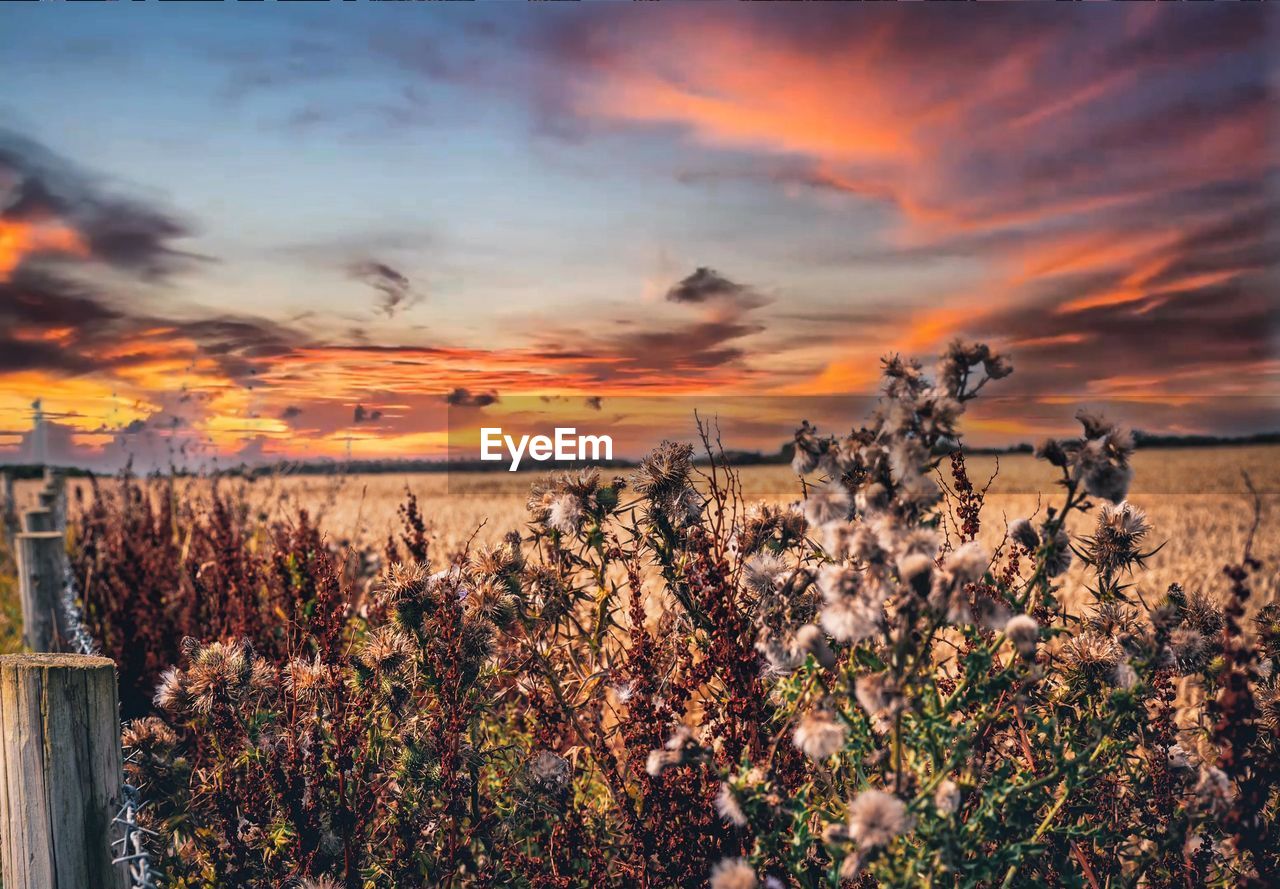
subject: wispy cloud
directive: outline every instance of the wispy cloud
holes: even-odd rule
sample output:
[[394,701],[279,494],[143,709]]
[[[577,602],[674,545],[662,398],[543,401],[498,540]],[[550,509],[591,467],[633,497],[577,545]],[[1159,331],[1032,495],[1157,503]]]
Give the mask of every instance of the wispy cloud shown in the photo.
[[[0,429],[16,430],[41,395],[74,441],[97,448],[132,439],[180,437],[221,453],[340,453],[353,441],[387,455],[438,446],[449,405],[478,407],[515,393],[561,393],[592,410],[589,398],[703,392],[830,394],[873,390],[879,353],[897,350],[925,356],[957,333],[991,338],[1013,353],[1019,371],[1004,387],[1019,397],[1088,396],[1197,399],[1187,416],[1225,422],[1234,393],[1280,391],[1274,285],[1278,259],[1273,19],[1238,10],[1114,7],[1074,15],[1038,7],[994,9],[979,29],[952,9],[743,8],[732,14],[682,4],[635,15],[594,9],[518,27],[484,16],[453,23],[473,40],[422,30],[299,28],[265,58],[249,39],[224,34],[206,102],[227,116],[227,144],[276,149],[322,127],[361,131],[383,166],[363,157],[315,156],[319,176],[354,182],[343,217],[309,225],[286,211],[308,168],[288,171],[266,209],[278,231],[227,231],[261,197],[230,189],[231,213],[195,182],[203,219],[169,207],[166,197],[93,173],[91,144],[67,161],[19,134],[0,134]],[[479,165],[421,165],[438,145]],[[161,124],[140,114],[119,124],[151,133]],[[660,273],[635,258],[647,250],[664,256]],[[498,186],[486,176],[501,163],[515,171]],[[210,218],[224,229],[202,242]]]
[[[1233,342],[1217,383],[1231,386],[1233,374],[1256,374],[1259,356],[1274,346],[1274,319],[1264,311],[1265,275],[1276,268],[1275,206],[1264,197],[1277,164],[1268,27],[1257,19],[1203,10],[1179,17],[1135,9],[1106,11],[1109,27],[1100,32],[1078,17],[1046,14],[1047,10],[1004,10],[958,40],[950,13],[925,19],[906,9],[846,10],[782,17],[771,11],[733,16],[685,12],[677,29],[656,15],[623,32],[588,16],[545,44],[557,64],[584,72],[556,97],[543,97],[555,113],[617,127],[663,132],[713,153],[696,168],[675,171],[691,187],[713,186],[726,178],[842,196],[854,206],[884,207],[893,213],[875,241],[850,248],[845,261],[903,267],[934,257],[962,257],[985,264],[980,287],[936,288],[897,313],[899,334],[887,345],[920,352],[961,331],[997,337],[1043,352],[1092,342],[1094,360],[1058,370],[1059,385],[1083,387],[1110,364],[1143,369],[1148,377],[1187,368]],[[824,388],[857,387],[868,354],[832,359],[813,384]],[[693,298],[716,283],[708,270],[672,293]]]
[[379,310],[389,318],[394,317],[399,311],[422,300],[422,295],[416,291],[407,275],[383,262],[372,259],[365,259],[351,263],[347,269],[351,277],[368,285],[379,294]]

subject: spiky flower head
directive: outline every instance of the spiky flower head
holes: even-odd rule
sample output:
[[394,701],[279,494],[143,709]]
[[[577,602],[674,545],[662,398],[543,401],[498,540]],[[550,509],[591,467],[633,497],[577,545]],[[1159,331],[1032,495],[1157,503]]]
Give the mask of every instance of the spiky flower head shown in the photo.
[[688,486],[692,465],[693,446],[689,444],[665,441],[644,457],[632,478],[631,485],[641,496],[654,503],[668,504],[677,500]]
[[1127,651],[1134,653],[1139,647],[1138,643],[1143,630],[1143,625],[1136,611],[1126,603],[1118,601],[1101,602],[1083,623],[1086,627],[1096,633],[1113,638]]
[[1085,438],[1089,440],[1099,439],[1111,433],[1115,428],[1114,424],[1099,413],[1082,408],[1076,412],[1076,420],[1081,423]]
[[315,704],[319,702],[326,691],[332,687],[334,679],[333,672],[330,667],[322,662],[318,654],[313,659],[294,658],[287,663],[283,671],[284,687],[297,702],[305,704]]
[[1280,687],[1273,685],[1267,685],[1258,687],[1255,693],[1255,701],[1259,711],[1259,720],[1261,724],[1275,739],[1280,740]]
[[1057,467],[1066,467],[1068,460],[1068,455],[1063,445],[1059,440],[1048,438],[1041,442],[1034,451],[1034,458],[1044,460]]
[[262,685],[269,683],[273,672],[265,662],[257,665],[251,644],[246,639],[230,642],[214,642],[207,645],[184,645],[189,654],[189,663],[176,677],[181,686],[181,693],[195,713],[204,716],[236,710],[254,693],[265,690]]
[[1141,548],[1150,527],[1143,512],[1125,500],[1117,504],[1105,504],[1100,508],[1093,536],[1084,539],[1083,551],[1089,562],[1101,571],[1112,572],[1140,567],[1149,553],[1143,553]]
[[519,533],[513,533],[496,545],[480,547],[471,558],[477,572],[485,576],[499,577],[517,574],[525,564]]
[[387,604],[392,605],[402,600],[420,598],[425,587],[430,573],[426,565],[415,562],[408,563],[394,563],[389,566],[382,581],[383,594]]
[[757,597],[763,597],[775,594],[785,582],[789,572],[788,564],[778,555],[770,551],[763,551],[753,555],[742,564],[741,579],[743,588]]
[[1196,590],[1187,596],[1182,611],[1183,622],[1197,630],[1206,637],[1212,637],[1218,635],[1223,628],[1225,621],[1223,612],[1211,598],[1202,591]]
[[818,571],[816,585],[824,600],[830,602],[854,595],[858,592],[861,586],[861,574],[854,566],[843,563],[828,563],[822,565]]
[[814,471],[818,466],[824,451],[824,444],[817,436],[815,428],[806,419],[794,435],[794,451],[791,463],[792,470],[798,475],[805,475]]
[[528,771],[531,783],[536,788],[549,792],[559,791],[567,786],[572,779],[573,768],[569,760],[549,750],[542,750],[528,763]]
[[953,398],[964,399],[972,396],[984,380],[974,373],[980,366],[986,379],[1001,379],[1012,373],[1011,363],[1005,358],[993,352],[985,343],[967,343],[957,338],[949,344],[936,369],[938,385]]
[[1040,545],[1040,537],[1028,518],[1018,518],[1009,527],[1009,537],[1030,552],[1034,552]]
[[1054,533],[1051,539],[1051,544],[1044,553],[1045,569],[1050,577],[1057,577],[1067,572],[1072,564],[1073,556],[1070,537],[1065,528],[1059,527]]
[[740,551],[745,554],[755,553],[768,543],[784,548],[803,539],[807,528],[805,518],[797,511],[782,505],[759,503],[749,508],[737,537]]
[[167,756],[177,745],[179,741],[177,733],[160,719],[152,715],[132,720],[126,724],[121,737],[122,747],[131,753],[135,752],[143,757]]
[[1170,660],[1180,673],[1187,674],[1200,670],[1209,661],[1210,645],[1204,634],[1192,626],[1180,626],[1173,630],[1170,637],[1169,648]]
[[329,876],[322,875],[320,876],[304,877],[293,884],[298,889],[341,889],[342,885],[339,881]]
[[1128,494],[1135,473],[1131,466],[1118,464],[1110,461],[1098,461],[1089,465],[1083,474],[1084,487],[1090,495],[1116,503],[1123,501]]
[[504,577],[491,575],[482,577],[471,590],[465,601],[466,610],[471,616],[493,624],[498,627],[506,627],[516,616],[519,606],[519,596],[521,589],[518,577],[511,575]]
[[920,552],[909,552],[899,558],[897,565],[898,575],[903,587],[922,599],[928,596],[933,584],[934,561],[932,557]]
[[812,527],[819,527],[830,522],[848,520],[852,502],[849,492],[839,481],[831,480],[809,488],[804,503],[804,515]]
[[866,514],[882,510],[889,506],[891,498],[890,489],[880,481],[870,480],[865,484],[859,487],[855,496],[855,505],[858,512]]
[[884,562],[890,557],[890,547],[886,547],[878,531],[869,524],[857,521],[848,540],[848,556],[860,564],[869,565],[876,565]]
[[547,510],[546,524],[551,528],[566,536],[571,536],[577,533],[583,522],[584,514],[583,505],[580,499],[569,493],[565,492],[554,497],[551,501]]
[[394,626],[388,625],[377,628],[365,637],[358,650],[357,657],[368,670],[380,673],[394,673],[411,660],[415,650],[412,640]]
[[1253,619],[1254,626],[1261,643],[1265,655],[1273,660],[1280,659],[1280,603],[1268,603],[1260,608]]
[[1134,449],[1133,437],[1127,430],[1117,426],[1098,415],[1081,410],[1077,415],[1084,429],[1085,440],[1066,443],[1065,448],[1066,459],[1071,465],[1074,478],[1081,481],[1090,495],[1118,503],[1126,497],[1133,478],[1133,471],[1129,459]]
[[175,667],[171,667],[164,670],[157,685],[153,700],[154,704],[160,709],[176,713],[185,710],[190,704],[182,680],[182,675],[179,669]]
[[1121,648],[1111,637],[1087,630],[1073,636],[1064,643],[1060,653],[1064,664],[1063,678],[1074,691],[1114,684],[1116,670],[1123,654]]

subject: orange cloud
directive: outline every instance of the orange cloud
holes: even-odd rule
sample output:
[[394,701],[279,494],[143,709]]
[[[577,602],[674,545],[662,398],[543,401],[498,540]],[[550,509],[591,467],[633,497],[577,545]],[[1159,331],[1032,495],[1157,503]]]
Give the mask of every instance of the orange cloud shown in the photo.
[[25,258],[43,253],[64,253],[83,257],[88,255],[88,249],[78,233],[73,229],[57,221],[0,220],[0,281],[5,281]]

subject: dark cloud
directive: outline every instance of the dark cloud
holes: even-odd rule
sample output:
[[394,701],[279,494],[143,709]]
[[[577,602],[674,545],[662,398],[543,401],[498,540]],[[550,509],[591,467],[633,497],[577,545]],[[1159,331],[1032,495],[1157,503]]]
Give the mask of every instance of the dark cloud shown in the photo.
[[178,347],[213,360],[222,372],[236,381],[250,378],[260,366],[308,340],[300,332],[261,318],[226,316],[185,318],[165,317],[149,311],[128,309],[129,300],[25,263],[0,284],[0,368],[48,371],[60,375],[76,375],[99,371],[110,372],[154,361],[154,351],[139,347],[156,330],[163,330],[166,339],[184,344]]
[[593,383],[660,389],[698,380],[709,382],[716,380],[742,382],[753,376],[746,360],[750,354],[741,341],[765,330],[765,325],[737,318],[712,318],[667,326],[625,330],[611,335],[593,331],[568,331],[562,335],[590,344],[591,348],[574,360],[574,369]]
[[174,243],[193,234],[188,224],[166,210],[135,198],[111,194],[98,178],[50,152],[38,144],[13,133],[0,131],[0,218],[10,221],[57,220],[77,233],[91,259],[153,279],[170,274],[195,258],[194,254],[174,247]]
[[385,263],[370,259],[366,259],[351,263],[347,270],[351,277],[368,285],[379,293],[379,309],[389,318],[394,317],[397,312],[419,301],[421,297],[415,291],[410,280],[405,274]]
[[[1128,303],[1106,304],[1074,312],[1053,311],[1030,302],[999,312],[975,325],[973,333],[1008,342],[1018,370],[1002,390],[1012,394],[1153,393],[1188,394],[1215,388],[1242,393],[1258,393],[1275,387],[1274,347],[1280,340],[1274,293],[1266,270],[1246,271],[1225,280],[1184,287]],[[1280,417],[1259,417],[1257,429],[1275,427]]]
[[381,410],[368,410],[361,404],[357,404],[353,412],[352,421],[355,425],[367,422],[375,422],[381,419],[383,415]]
[[303,413],[303,409],[301,407],[294,405],[288,405],[280,412],[280,419],[287,421],[298,417]]
[[95,368],[94,363],[81,356],[73,354],[67,355],[58,344],[50,342],[36,342],[10,338],[7,332],[0,332],[0,372],[13,372],[39,368],[56,367],[65,372],[76,374],[88,372]]
[[749,289],[721,275],[714,270],[707,267],[698,267],[695,271],[668,289],[665,298],[669,301],[679,303],[701,303],[715,299],[737,299],[752,293]]
[[465,388],[459,387],[446,394],[443,398],[448,405],[458,407],[484,407],[498,402],[499,398],[496,392],[472,392]]

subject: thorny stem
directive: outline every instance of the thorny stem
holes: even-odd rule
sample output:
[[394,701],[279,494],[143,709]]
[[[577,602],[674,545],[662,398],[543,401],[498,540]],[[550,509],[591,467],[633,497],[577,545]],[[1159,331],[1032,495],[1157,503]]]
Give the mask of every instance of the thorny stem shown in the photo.
[[[1057,798],[1053,805],[1044,817],[1030,839],[1032,843],[1038,842],[1047,831],[1065,804],[1074,786],[1069,780],[1064,780]],[[1114,722],[1114,718],[1109,720],[1085,763],[1092,764],[1107,747],[1111,739],[1108,733],[1111,726]],[[1016,862],[1007,870],[1001,886],[1005,889],[1010,886],[1022,862]]]

